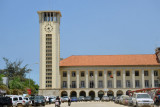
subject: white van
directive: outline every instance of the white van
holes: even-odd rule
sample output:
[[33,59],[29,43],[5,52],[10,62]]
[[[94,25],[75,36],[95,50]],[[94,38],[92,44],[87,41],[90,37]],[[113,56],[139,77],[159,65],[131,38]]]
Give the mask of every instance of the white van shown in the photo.
[[12,101],[12,106],[15,107],[17,106],[18,98],[13,96],[14,97],[10,97]]
[[152,98],[151,100],[151,96],[147,93],[135,93],[133,96],[132,101],[133,99],[133,106],[139,107],[144,106],[154,107],[154,102]]

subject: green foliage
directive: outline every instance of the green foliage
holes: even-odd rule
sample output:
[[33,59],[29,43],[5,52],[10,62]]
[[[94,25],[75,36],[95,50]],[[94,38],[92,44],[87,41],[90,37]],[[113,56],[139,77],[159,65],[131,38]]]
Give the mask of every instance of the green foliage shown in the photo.
[[3,58],[3,60],[4,60],[6,65],[5,69],[1,70],[0,69],[0,74],[4,74],[5,76],[9,78],[9,80],[13,80],[13,79],[16,75],[17,77],[18,75],[23,82],[26,77],[26,74],[30,72],[31,70],[32,69],[27,69],[27,66],[29,65],[24,65],[22,68],[21,66],[23,62],[24,61],[20,61],[22,60],[12,62],[7,59],[8,58]]
[[2,77],[4,77],[4,76],[9,78],[9,89],[11,90],[7,91],[11,94],[16,94],[14,95],[18,94],[27,93],[27,89],[30,88],[32,92],[32,94],[36,94],[38,89],[39,89],[39,86],[31,79],[26,78],[26,74],[30,72],[32,70],[27,68],[29,66],[27,65],[22,66],[23,61],[20,61],[22,60],[12,62],[7,59],[8,58],[3,58],[3,61],[4,60],[6,65],[5,68],[0,70],[0,81],[2,81]]
[[10,89],[24,89],[24,85],[22,81],[21,83],[20,77],[16,76],[18,77],[12,78],[14,79],[9,81],[9,85]]
[[0,85],[4,84],[3,83],[3,79],[1,78],[5,76],[2,74],[0,74]]

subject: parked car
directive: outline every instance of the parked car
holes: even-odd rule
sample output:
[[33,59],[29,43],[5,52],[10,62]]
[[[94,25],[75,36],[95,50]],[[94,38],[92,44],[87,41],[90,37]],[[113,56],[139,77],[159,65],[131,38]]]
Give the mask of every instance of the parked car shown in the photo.
[[68,102],[68,98],[69,100],[68,96],[63,96],[62,99],[63,97],[63,102]]
[[0,105],[3,107],[4,106],[11,107],[12,105],[12,99],[9,97],[0,97]]
[[116,97],[114,102],[117,103],[119,103],[120,97],[119,95],[118,97]]
[[49,97],[49,104],[51,104],[55,103],[56,99],[56,97]]
[[24,97],[24,100],[27,106],[31,105],[31,101],[28,97]]
[[38,95],[40,96],[35,96],[34,101],[34,106],[40,105],[45,106],[46,101],[45,103],[45,97],[43,96]]
[[100,98],[99,97],[95,97],[94,100],[95,101],[100,101]]
[[12,101],[12,106],[17,106],[18,98],[13,96],[14,97],[10,97]]
[[147,106],[154,107],[154,102],[152,98],[151,100],[151,96],[147,93],[135,93],[133,96],[132,101],[133,99],[133,106],[139,107],[142,106]]
[[128,102],[129,96],[124,96],[122,100],[122,104],[124,105],[128,105]]
[[84,101],[85,99],[85,97],[84,96],[80,96],[78,99],[78,101]]
[[31,102],[31,105],[34,106],[34,100],[35,96],[32,96],[30,97],[29,98]]
[[49,96],[44,96],[46,100],[46,104],[49,104]]
[[85,101],[91,101],[91,96],[87,96],[86,98],[85,96]]
[[115,100],[116,97],[113,97],[112,100],[112,101],[116,101]]
[[128,102],[128,106],[132,106],[133,104],[133,102],[132,97],[129,97]]
[[18,100],[17,102],[17,106],[21,106],[28,107],[29,106],[29,102],[26,102],[24,98],[25,97],[19,96],[17,96]]
[[119,99],[119,104],[122,104],[123,98],[127,96],[128,95],[121,95]]
[[109,96],[109,100],[112,101],[113,101],[113,96]]
[[107,96],[103,96],[101,100],[104,101],[109,101],[109,97]]
[[78,101],[77,97],[71,97],[71,102],[77,102]]

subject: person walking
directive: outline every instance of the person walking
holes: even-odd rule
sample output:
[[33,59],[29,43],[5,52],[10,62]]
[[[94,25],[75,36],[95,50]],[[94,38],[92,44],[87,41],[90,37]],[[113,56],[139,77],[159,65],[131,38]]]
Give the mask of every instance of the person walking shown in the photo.
[[68,106],[72,105],[71,104],[71,98],[69,96],[68,101]]

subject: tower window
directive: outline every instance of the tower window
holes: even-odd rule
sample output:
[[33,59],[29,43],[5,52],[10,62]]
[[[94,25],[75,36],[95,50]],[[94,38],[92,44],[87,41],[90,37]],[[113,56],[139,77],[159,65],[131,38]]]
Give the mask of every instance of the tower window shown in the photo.
[[46,37],[52,37],[52,34],[46,34]]

